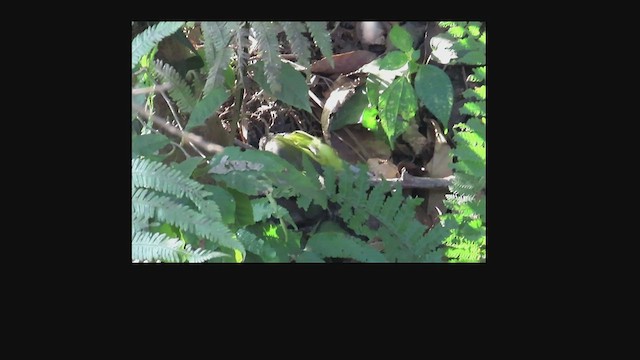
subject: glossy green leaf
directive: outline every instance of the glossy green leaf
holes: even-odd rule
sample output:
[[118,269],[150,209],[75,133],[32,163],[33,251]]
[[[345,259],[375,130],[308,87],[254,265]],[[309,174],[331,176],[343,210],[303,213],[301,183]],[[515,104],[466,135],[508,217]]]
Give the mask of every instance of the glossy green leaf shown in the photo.
[[134,136],[132,140],[132,153],[134,157],[143,156],[148,157],[156,154],[156,152],[165,146],[170,143],[169,139],[165,136],[161,134],[148,134],[144,135]]
[[325,263],[325,262],[322,257],[310,251],[304,251],[304,252],[296,257],[296,263]]
[[204,124],[206,119],[215,113],[229,96],[228,91],[223,87],[219,87],[210,91],[208,95],[196,104],[187,124],[186,129],[188,130],[194,127]]
[[356,89],[356,93],[345,102],[335,114],[330,124],[330,130],[336,130],[348,125],[358,123],[362,114],[363,114],[364,109],[368,107],[369,101],[365,92],[365,87],[363,86]]
[[448,126],[448,123],[451,113],[453,102],[453,87],[451,81],[445,72],[433,65],[424,65],[419,69],[415,79],[415,90],[418,97],[431,113],[439,120],[443,123],[445,130]]
[[242,226],[251,225],[255,223],[253,209],[251,200],[247,194],[243,193],[231,188],[225,189],[233,196],[235,204],[235,217],[237,226]]
[[272,92],[266,78],[264,71],[264,62],[258,61],[254,67],[254,79],[267,94],[287,104],[307,111],[311,114],[311,109],[308,94],[309,90],[305,80],[305,76],[298,72],[289,63],[282,63],[281,70],[276,80],[282,85],[280,91]]
[[[413,88],[405,77],[397,77],[391,84],[380,96],[378,108],[382,126],[392,148],[395,140],[408,126],[408,122],[415,114],[418,108],[417,101]],[[404,120],[398,118],[399,114]]]
[[394,25],[389,33],[389,37],[391,41],[396,47],[404,52],[409,52],[413,50],[413,39],[409,32],[402,27],[398,25]]
[[387,70],[393,70],[401,68],[403,66],[410,60],[406,53],[396,50],[391,52],[384,56],[380,62],[380,69]]
[[222,221],[226,224],[231,224],[235,223],[236,204],[234,196],[228,191],[218,186],[206,184],[204,185],[204,189],[212,194],[211,196],[207,197],[207,199],[213,200],[218,206],[222,217]]
[[419,50],[414,50],[411,54],[411,60],[415,62],[418,61],[421,55],[421,51]]
[[170,166],[179,171],[186,177],[190,177],[197,166],[203,161],[203,157],[191,157],[179,163],[174,163]]
[[368,76],[366,82],[366,92],[369,105],[373,107],[377,107],[379,97],[381,90],[380,80],[376,79],[372,76]]
[[370,130],[376,130],[378,126],[378,123],[377,118],[378,112],[377,108],[373,107],[369,107],[364,110],[362,114],[362,120],[361,125]]

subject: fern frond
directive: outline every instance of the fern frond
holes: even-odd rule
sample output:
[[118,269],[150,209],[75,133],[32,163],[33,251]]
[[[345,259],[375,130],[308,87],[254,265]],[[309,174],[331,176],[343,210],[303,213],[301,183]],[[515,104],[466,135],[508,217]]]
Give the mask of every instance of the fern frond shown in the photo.
[[264,69],[267,80],[273,93],[279,93],[282,89],[281,85],[278,80],[282,63],[279,56],[279,46],[277,36],[276,28],[273,22],[252,22],[251,24],[256,34],[257,46],[260,53],[265,64]]
[[179,73],[169,64],[165,64],[158,58],[155,62],[155,67],[156,73],[162,82],[169,82],[172,86],[168,91],[173,100],[175,100],[179,108],[182,112],[191,113],[196,105],[197,100],[193,94],[192,90]]
[[375,249],[359,239],[343,233],[335,232],[322,232],[314,235],[310,238],[306,246],[305,250],[314,253],[323,257],[327,257],[348,258],[367,263],[374,262],[387,262],[384,256]]
[[247,251],[257,255],[261,257],[264,262],[279,262],[276,250],[267,243],[262,239],[256,236],[252,233],[244,229],[238,229],[237,234],[238,240],[242,243]]
[[308,69],[310,65],[309,59],[311,58],[310,45],[309,40],[302,34],[307,31],[307,29],[303,22],[290,22],[282,21],[281,23],[291,47],[292,53],[297,54],[297,63],[302,66]]
[[193,250],[188,243],[185,248],[184,242],[176,238],[171,238],[164,234],[160,233],[138,232],[132,237],[132,261],[144,261],[153,262],[157,261],[166,262],[181,262],[200,263],[214,258],[228,255],[223,253],[202,249]]
[[481,82],[485,81],[486,77],[486,66],[480,66],[482,67],[477,67],[473,69],[474,74],[469,75],[468,77],[468,81],[473,82]]
[[462,108],[460,108],[460,114],[464,114],[474,116],[476,117],[481,116],[486,116],[486,101],[480,101],[476,102],[468,102],[464,104]]
[[178,170],[170,167],[160,162],[142,158],[132,159],[132,187],[147,188],[170,194],[179,198],[185,196],[197,204],[208,194],[203,191],[204,185],[197,182],[185,176]]
[[[369,193],[370,187],[367,174],[365,168],[361,167],[359,173],[355,174],[350,171],[342,172],[338,181],[338,189],[337,193],[330,195],[330,199],[340,205],[339,215],[353,231],[360,235],[366,236],[369,240],[380,238],[384,244],[384,252],[386,259],[392,262],[426,261],[433,258],[429,256],[441,243],[441,239],[424,235],[426,227],[415,219],[415,208],[423,199],[405,199],[400,190],[391,188],[388,182],[383,182],[375,186]],[[380,225],[376,230],[369,225],[371,219],[375,219]],[[325,185],[329,190],[332,185],[328,181],[327,174],[333,175],[325,170]]]
[[217,244],[233,249],[238,249],[244,254],[244,248],[241,243],[237,241],[229,229],[221,222],[212,220],[211,217],[205,215],[187,206],[180,204],[174,200],[152,190],[139,188],[133,193],[132,200],[132,212],[148,218],[155,218],[173,225],[207,239]]
[[327,30],[327,22],[311,21],[307,21],[306,24],[313,38],[315,43],[320,49],[322,54],[326,57],[330,64],[333,69],[334,66],[333,53],[332,48],[332,44],[329,32]]
[[134,38],[132,42],[132,69],[134,69],[136,65],[144,55],[145,55],[150,51],[161,41],[166,37],[172,34],[182,27],[185,22],[160,22],[148,28]]
[[206,97],[210,91],[222,85],[224,81],[224,72],[230,61],[233,53],[232,49],[228,47],[232,37],[235,33],[234,24],[229,22],[202,22],[201,27],[205,43],[205,55],[209,69],[207,79],[203,91],[203,97]]

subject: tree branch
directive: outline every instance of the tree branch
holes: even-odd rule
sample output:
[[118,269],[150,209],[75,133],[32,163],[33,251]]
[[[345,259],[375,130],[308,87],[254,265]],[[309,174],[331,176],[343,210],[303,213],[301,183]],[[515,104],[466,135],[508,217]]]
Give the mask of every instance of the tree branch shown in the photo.
[[[391,182],[399,182],[403,188],[410,188],[433,189],[447,189],[452,184],[454,177],[453,175],[442,178],[417,177],[410,174],[403,167],[400,179],[396,178],[386,179],[386,181]],[[369,181],[373,184],[381,183],[382,179],[378,177],[371,177]]]
[[183,131],[171,125],[167,120],[151,114],[146,111],[143,107],[132,102],[133,110],[147,119],[151,119],[156,125],[160,127],[171,135],[172,135],[190,142],[194,145],[199,147],[199,148],[211,153],[218,153],[223,151],[224,147],[218,144],[206,141],[203,137],[186,131]]

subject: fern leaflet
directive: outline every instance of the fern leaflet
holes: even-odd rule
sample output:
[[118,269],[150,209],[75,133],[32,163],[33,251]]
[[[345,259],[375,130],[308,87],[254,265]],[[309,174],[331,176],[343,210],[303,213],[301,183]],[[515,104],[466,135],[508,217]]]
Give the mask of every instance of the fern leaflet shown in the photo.
[[201,27],[205,43],[205,56],[209,67],[208,76],[203,89],[203,96],[206,97],[210,91],[222,85],[224,81],[224,72],[230,61],[233,53],[232,49],[228,47],[230,41],[234,34],[234,24],[229,22],[202,22]]
[[155,67],[156,73],[162,81],[170,83],[172,86],[168,91],[170,95],[176,102],[179,108],[182,112],[191,113],[196,105],[197,100],[192,91],[180,74],[169,64],[164,64],[159,58],[155,62]]
[[179,198],[185,196],[195,203],[199,203],[207,194],[203,191],[204,185],[199,183],[184,176],[179,170],[171,168],[160,162],[142,158],[132,159],[132,186],[137,187],[148,188],[173,195]]
[[275,25],[271,22],[251,22],[252,26],[255,32],[257,41],[257,45],[265,64],[264,70],[266,77],[271,89],[272,93],[279,93],[282,89],[281,85],[277,79],[280,72],[282,63],[279,56],[279,47]]
[[309,59],[311,58],[310,45],[309,40],[302,34],[308,30],[302,22],[279,22],[283,27],[288,40],[291,45],[292,54],[293,53],[297,55],[297,63],[302,66],[308,69],[310,65]]
[[362,262],[387,262],[384,256],[379,252],[361,240],[343,233],[335,232],[322,232],[314,235],[310,238],[306,246],[305,251],[314,253],[320,256],[325,257],[350,258]]
[[307,21],[306,24],[311,33],[315,43],[320,49],[322,53],[328,60],[332,68],[334,67],[334,64],[331,39],[328,31],[327,30],[327,22],[311,21]]
[[185,22],[159,22],[159,23],[148,28],[134,38],[132,42],[132,69],[134,69],[136,65],[144,55],[145,55],[150,51],[161,41],[166,37],[172,34],[182,27]]
[[202,249],[193,250],[190,245],[184,245],[183,241],[176,238],[171,238],[164,234],[159,233],[139,232],[133,236],[132,243],[132,260],[137,261],[156,262],[154,261],[169,262],[181,262],[200,263],[214,258],[228,255],[223,253]]

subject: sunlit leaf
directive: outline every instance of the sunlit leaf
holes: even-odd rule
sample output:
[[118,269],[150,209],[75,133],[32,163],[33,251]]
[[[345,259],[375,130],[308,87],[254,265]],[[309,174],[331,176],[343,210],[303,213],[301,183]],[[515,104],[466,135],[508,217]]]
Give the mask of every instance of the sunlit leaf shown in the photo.
[[415,90],[418,97],[431,113],[443,123],[445,129],[447,128],[453,103],[453,87],[451,81],[446,73],[436,66],[430,65],[424,65],[419,69],[415,79]]

